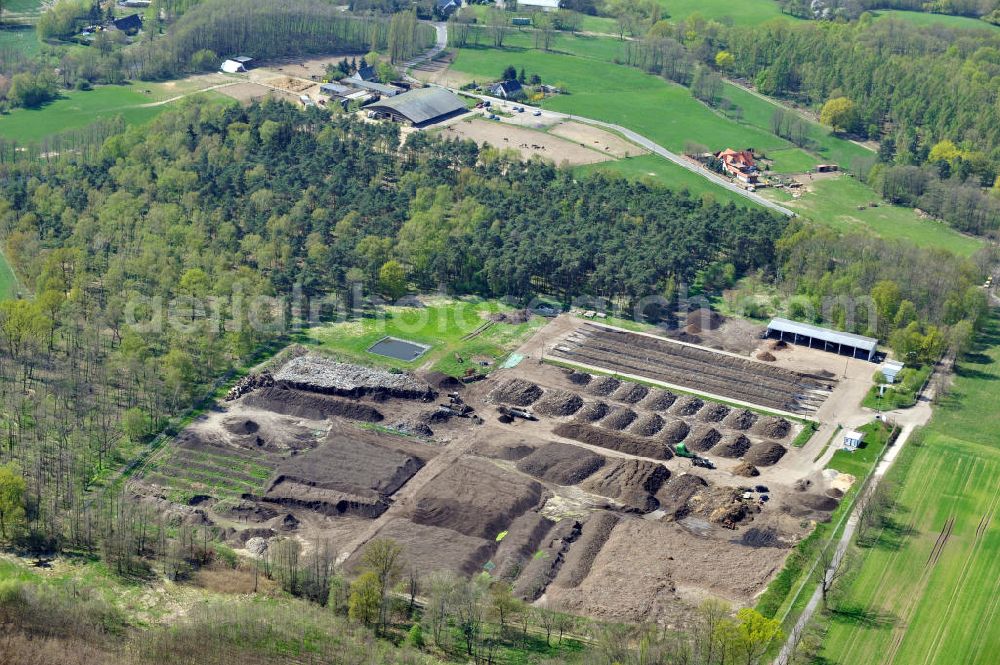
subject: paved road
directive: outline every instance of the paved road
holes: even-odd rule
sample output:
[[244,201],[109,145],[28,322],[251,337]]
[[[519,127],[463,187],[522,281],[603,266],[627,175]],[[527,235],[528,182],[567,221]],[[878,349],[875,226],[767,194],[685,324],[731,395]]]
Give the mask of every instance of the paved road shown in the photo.
[[[612,130],[622,135],[631,141],[689,171],[757,204],[793,218],[796,213],[789,209],[736,185],[727,179],[709,171],[630,129],[616,124],[575,115],[546,110],[542,112],[546,116],[578,121]],[[434,58],[447,47],[447,23],[434,23],[436,34],[436,44],[424,54],[404,63],[403,67],[407,80],[417,81],[408,73],[413,67]],[[505,107],[508,103],[504,100],[482,95],[471,95]],[[459,91],[451,89],[453,93]]]

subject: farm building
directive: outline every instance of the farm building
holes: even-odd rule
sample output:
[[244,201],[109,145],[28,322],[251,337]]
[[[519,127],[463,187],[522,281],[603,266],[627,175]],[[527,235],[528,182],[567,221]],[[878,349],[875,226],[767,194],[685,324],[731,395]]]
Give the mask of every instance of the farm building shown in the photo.
[[116,29],[126,34],[133,35],[139,32],[142,27],[142,20],[139,14],[133,14],[112,21],[112,26]]
[[378,82],[378,75],[374,67],[373,67],[362,60],[362,62],[355,73],[349,77],[351,80],[369,82]]
[[403,89],[396,86],[383,84],[373,81],[367,81],[351,77],[346,79],[342,79],[340,83],[350,85],[356,88],[362,88],[377,93],[383,97],[393,97],[403,92]]
[[520,8],[531,10],[535,9],[547,12],[559,10],[560,4],[560,0],[523,0],[516,5]]
[[388,100],[381,100],[366,107],[367,110],[386,114],[396,121],[407,122],[416,127],[420,127],[452,117],[467,110],[466,106],[458,96],[442,88],[429,87],[412,90],[396,96]]
[[860,447],[863,440],[864,434],[861,432],[851,430],[844,433],[843,448],[844,450],[853,451]]
[[751,151],[747,150],[741,151],[735,151],[728,148],[714,155],[720,161],[725,172],[739,180],[747,184],[756,184],[758,180],[758,170]]
[[319,86],[322,93],[331,97],[345,97],[349,94],[355,91],[355,88],[343,85],[339,83],[326,83]]
[[835,172],[839,170],[838,165],[834,164],[821,164],[816,166],[816,173],[824,173]]
[[523,97],[525,94],[521,85],[517,80],[511,79],[492,84],[489,89],[490,95],[506,99],[515,99]]
[[439,15],[445,19],[461,7],[461,0],[437,0],[436,5],[436,9]]
[[249,69],[250,65],[253,61],[253,58],[242,56],[235,57],[225,60],[221,65],[220,70],[226,73],[234,73],[245,72]]
[[886,380],[887,383],[895,383],[897,377],[904,367],[904,363],[890,360],[885,362],[881,371]]
[[859,335],[837,331],[813,325],[792,321],[781,318],[775,318],[769,323],[766,336],[825,350],[848,355],[855,358],[863,358],[870,361],[874,359],[877,347],[877,340]]

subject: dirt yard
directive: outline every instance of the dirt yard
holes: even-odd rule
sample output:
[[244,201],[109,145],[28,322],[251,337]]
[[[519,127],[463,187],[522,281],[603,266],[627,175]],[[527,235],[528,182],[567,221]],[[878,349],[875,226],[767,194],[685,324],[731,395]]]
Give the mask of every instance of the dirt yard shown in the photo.
[[557,124],[548,131],[552,134],[603,152],[615,158],[633,157],[637,155],[646,154],[646,150],[619,137],[611,132],[583,123],[570,121]]
[[218,92],[234,99],[243,104],[249,104],[253,102],[258,101],[276,92],[270,88],[260,84],[251,82],[243,82],[217,89]]
[[440,135],[445,138],[473,139],[479,145],[489,144],[497,148],[518,150],[524,158],[539,156],[559,164],[565,162],[571,165],[590,164],[609,160],[614,157],[610,154],[582,146],[577,142],[505,123],[476,118],[468,121],[464,120],[456,122],[441,130]]
[[[587,322],[572,316],[559,316],[521,346],[522,362],[470,385],[429,372],[406,376],[318,360],[292,360],[272,375],[262,375],[194,423],[137,475],[129,489],[165,513],[188,523],[217,526],[240,552],[265,552],[271,539],[292,536],[309,547],[330,541],[349,571],[371,538],[389,537],[403,545],[408,564],[423,575],[444,568],[471,575],[483,570],[512,583],[519,597],[595,617],[681,625],[693,606],[709,596],[747,605],[766,585],[796,543],[808,534],[813,521],[828,519],[852,479],[826,476],[812,468],[813,452],[790,447],[801,424],[701,398],[541,362],[542,356]],[[717,469],[696,468],[673,449],[680,441],[717,463]],[[510,418],[508,407],[526,409],[534,419]],[[766,484],[767,502],[753,487]],[[793,369],[768,366],[783,377]]]

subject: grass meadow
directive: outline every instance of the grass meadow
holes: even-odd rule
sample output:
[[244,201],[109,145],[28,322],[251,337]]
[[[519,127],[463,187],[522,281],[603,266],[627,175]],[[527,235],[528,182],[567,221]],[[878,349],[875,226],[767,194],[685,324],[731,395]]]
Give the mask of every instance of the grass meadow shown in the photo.
[[168,107],[164,106],[146,107],[141,106],[150,102],[150,97],[137,91],[135,86],[101,86],[89,91],[67,91],[62,93],[58,99],[37,109],[15,109],[5,116],[0,116],[0,136],[25,142],[39,141],[48,136],[68,130],[81,128],[103,119],[110,119],[120,114],[128,124],[141,124],[149,121]]
[[592,173],[597,172],[616,173],[630,180],[647,180],[675,189],[686,189],[694,196],[709,196],[720,202],[732,202],[745,206],[752,205],[749,200],[730,191],[717,186],[704,178],[655,154],[649,154],[638,156],[581,166],[575,170],[580,173]]
[[861,565],[831,615],[822,655],[825,663],[904,663],[920,665],[984,665],[995,663],[1000,644],[1000,633],[995,628],[1000,616],[1000,521],[995,513],[1000,504],[1000,414],[996,408],[1000,373],[1000,321],[994,317],[981,339],[982,349],[959,364],[953,388],[936,409],[931,423],[909,443],[885,479],[898,486],[897,506],[871,546],[860,549]]
[[[462,376],[470,366],[480,374],[490,369],[547,321],[537,316],[522,324],[495,323],[470,339],[462,339],[487,323],[486,314],[513,309],[492,301],[475,298],[456,300],[441,297],[430,300],[422,307],[386,307],[369,317],[312,328],[308,333],[308,340],[317,347],[345,361],[402,369],[429,367],[453,376]],[[430,349],[414,361],[407,362],[367,352],[370,346],[385,336],[389,336],[430,345]],[[485,359],[492,363],[488,368],[476,363]]]
[[894,10],[880,10],[874,13],[877,19],[892,18],[923,27],[930,26],[941,26],[951,28],[988,30],[1000,30],[1000,27],[975,18],[925,12]]

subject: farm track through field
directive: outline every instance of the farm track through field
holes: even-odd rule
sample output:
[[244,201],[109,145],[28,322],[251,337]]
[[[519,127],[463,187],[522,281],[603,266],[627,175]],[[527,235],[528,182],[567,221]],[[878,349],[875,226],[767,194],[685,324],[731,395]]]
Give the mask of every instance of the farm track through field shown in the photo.
[[[953,506],[950,514],[942,528],[929,555],[919,581],[916,586],[907,597],[907,602],[899,616],[899,620],[893,631],[893,638],[885,657],[882,661],[885,665],[894,663],[903,642],[908,633],[910,622],[917,606],[922,601],[931,576],[934,571],[954,528],[955,516],[955,510]],[[975,473],[967,473],[965,482],[957,495],[964,495]]]
[[[885,562],[878,577],[878,583],[871,595],[869,603],[873,605],[881,605],[880,601],[890,581],[891,576],[886,572],[898,567],[899,561],[904,555],[904,547],[897,547]],[[917,504],[909,510],[911,517],[902,533],[911,533],[915,525],[917,516],[921,515],[933,498],[929,492],[923,495]],[[861,631],[855,631],[837,656],[844,662],[855,662],[853,652],[858,646],[862,636]],[[924,475],[928,487],[937,486],[938,478],[945,470],[943,459],[935,457],[934,464]],[[879,541],[887,529],[883,525],[874,541]]]
[[993,497],[988,508],[977,526],[973,543],[963,565],[958,581],[954,586],[945,613],[944,620],[938,623],[937,631],[932,645],[932,649],[928,651],[924,663],[933,663],[942,646],[944,637],[947,632],[956,603],[965,585],[970,568],[978,555],[983,537],[991,521],[1000,492],[996,492]]

